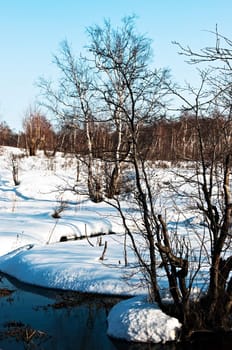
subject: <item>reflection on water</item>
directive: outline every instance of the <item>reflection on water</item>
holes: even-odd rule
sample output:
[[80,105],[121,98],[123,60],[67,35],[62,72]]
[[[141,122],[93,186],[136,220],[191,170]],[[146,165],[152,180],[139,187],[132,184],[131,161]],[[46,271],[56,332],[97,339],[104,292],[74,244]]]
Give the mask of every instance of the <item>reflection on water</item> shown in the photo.
[[[108,337],[106,333],[107,329],[107,315],[110,308],[120,299],[116,298],[110,298],[105,296],[97,297],[75,293],[65,293],[60,291],[41,288],[36,288],[20,283],[16,280],[5,276],[1,276],[0,289],[5,289],[14,290],[11,294],[0,297],[0,349],[6,350],[25,349],[79,350],[107,350],[111,350],[115,349],[122,350],[141,350],[150,349],[159,350],[164,347],[159,347],[146,345],[132,344],[116,341]],[[173,350],[173,348],[167,349],[164,350]]]
[[[152,344],[133,344],[114,340],[108,337],[106,333],[107,329],[107,315],[110,309],[120,299],[103,296],[92,296],[84,294],[64,292],[42,288],[36,288],[20,283],[16,280],[2,275],[0,275],[0,288],[3,292],[0,298],[0,350],[30,349],[57,350],[130,350],[192,350],[201,349],[207,350],[207,344],[200,342],[197,346],[174,344],[165,345],[161,344],[156,345]],[[211,345],[209,349],[214,349],[229,350],[229,342],[227,347],[219,346],[215,347]],[[7,293],[7,289],[13,291],[11,294]]]

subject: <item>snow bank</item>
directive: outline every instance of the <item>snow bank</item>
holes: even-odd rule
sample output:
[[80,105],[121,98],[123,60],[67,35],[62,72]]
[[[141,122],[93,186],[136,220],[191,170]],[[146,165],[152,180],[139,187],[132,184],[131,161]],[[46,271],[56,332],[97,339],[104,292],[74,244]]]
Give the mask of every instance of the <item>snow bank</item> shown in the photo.
[[125,300],[115,305],[111,310],[108,317],[108,335],[116,338],[134,342],[163,343],[176,340],[178,331],[181,327],[180,323],[177,319],[167,315],[160,310],[157,304],[148,303],[144,297],[136,297],[128,300]]
[[140,275],[128,284],[122,277],[131,271],[118,262],[123,260],[123,252],[115,239],[119,240],[120,236],[107,236],[108,247],[106,252],[106,256],[103,262],[100,258],[102,254],[104,246],[96,246],[97,239],[90,239],[94,246],[91,246],[86,240],[65,242],[56,244],[42,245],[34,245],[33,248],[28,250],[23,247],[2,256],[0,256],[0,271],[8,274],[23,282],[44,287],[83,292],[114,295],[123,295],[132,296],[147,292],[142,287],[138,288]]

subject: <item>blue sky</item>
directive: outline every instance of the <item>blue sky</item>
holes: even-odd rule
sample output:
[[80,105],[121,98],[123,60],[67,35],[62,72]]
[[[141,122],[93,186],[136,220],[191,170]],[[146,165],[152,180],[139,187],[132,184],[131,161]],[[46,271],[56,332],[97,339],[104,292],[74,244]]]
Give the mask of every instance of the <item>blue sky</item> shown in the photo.
[[102,25],[104,18],[110,19],[113,24],[118,25],[122,17],[134,14],[138,17],[136,22],[138,31],[145,34],[153,40],[154,62],[155,67],[169,67],[176,80],[180,82],[187,80],[194,81],[194,68],[184,63],[184,57],[177,55],[177,47],[170,42],[178,41],[184,45],[189,45],[193,48],[198,49],[207,45],[213,45],[215,39],[207,31],[215,29],[216,23],[220,32],[232,40],[232,27],[231,22],[232,4],[231,0],[19,0],[1,0],[0,5],[0,45],[1,49],[0,60],[0,121],[6,121],[11,128],[17,130],[22,129],[22,120],[30,106],[34,105],[39,91],[36,86],[36,82],[40,76],[56,78],[55,67],[52,63],[52,55],[58,52],[60,42],[67,38],[78,54],[87,42],[86,28],[94,24]]

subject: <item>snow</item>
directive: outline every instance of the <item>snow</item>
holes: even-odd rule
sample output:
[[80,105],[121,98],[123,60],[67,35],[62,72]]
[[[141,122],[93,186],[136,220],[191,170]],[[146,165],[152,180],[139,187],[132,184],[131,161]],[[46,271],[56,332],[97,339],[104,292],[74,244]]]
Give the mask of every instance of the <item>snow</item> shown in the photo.
[[[124,282],[122,276],[126,271],[122,264],[119,264],[119,259],[122,254],[118,252],[111,238],[107,237],[108,246],[106,254],[106,260],[102,261],[100,259],[103,250],[103,246],[90,246],[87,240],[67,242],[63,242],[58,244],[40,245],[36,245],[31,249],[26,249],[13,251],[0,257],[0,270],[11,275],[24,282],[47,287],[68,290],[73,290],[91,293],[97,293],[113,295],[131,295],[144,292],[143,289],[134,290],[131,286]],[[140,280],[136,279],[134,283],[138,284]]]
[[182,326],[176,318],[172,318],[164,314],[159,308],[157,304],[147,302],[144,297],[136,297],[122,301],[113,307],[108,318],[109,324],[108,331],[108,335],[114,336],[115,338],[124,339],[128,341],[147,342],[156,343],[174,341],[177,337],[178,331]]
[[[128,243],[127,246],[127,258],[130,263],[126,267],[124,263],[124,231],[117,213],[113,208],[104,203],[96,204],[90,202],[86,196],[77,195],[70,191],[61,191],[72,187],[75,183],[76,171],[75,157],[63,157],[60,153],[54,158],[46,158],[41,152],[35,157],[26,157],[22,150],[2,146],[0,150],[0,218],[1,223],[0,242],[0,271],[14,277],[23,282],[50,288],[114,295],[124,295],[132,298],[121,302],[111,309],[108,319],[108,334],[114,337],[137,342],[152,342],[156,343],[176,340],[176,331],[182,327],[178,320],[165,315],[157,306],[146,301],[147,290],[140,283],[140,273],[134,274],[135,264],[135,256]],[[13,155],[21,154],[18,163],[20,185],[14,186],[12,176],[12,165],[11,160]],[[60,219],[54,219],[52,215],[58,206],[65,203]],[[74,237],[72,241],[61,242],[63,237]],[[103,260],[102,254],[107,241],[107,248]],[[134,275],[128,284],[127,275]],[[84,187],[84,181],[77,184]],[[84,173],[80,176],[84,180]],[[162,172],[158,176],[163,177]],[[100,242],[99,234],[102,234]]]

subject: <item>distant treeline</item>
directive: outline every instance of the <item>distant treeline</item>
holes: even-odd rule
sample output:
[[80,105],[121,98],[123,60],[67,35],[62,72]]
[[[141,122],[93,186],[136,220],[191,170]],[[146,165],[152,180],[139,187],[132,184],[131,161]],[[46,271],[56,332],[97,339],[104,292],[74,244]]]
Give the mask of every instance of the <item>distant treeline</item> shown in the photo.
[[[212,152],[219,154],[226,148],[231,146],[231,140],[227,138],[231,128],[230,123],[223,116],[216,114],[211,117],[197,119],[189,114],[185,114],[175,119],[170,119],[162,118],[150,124],[142,125],[138,128],[138,145],[142,158],[149,160],[166,160],[170,161],[185,160],[198,160],[200,155],[199,138],[199,133],[204,144],[205,156],[207,159],[207,151],[210,159]],[[5,122],[0,122],[0,146],[11,146],[26,149],[31,156],[35,155],[37,150],[43,150],[46,154],[53,155],[58,151],[65,153],[69,153],[85,155],[88,149],[86,135],[84,127],[74,127],[71,125],[60,125],[57,131],[47,119],[38,113],[23,121],[23,132],[17,133],[12,131]],[[96,158],[107,158],[114,157],[118,134],[114,131],[111,122],[93,122],[91,126],[91,133],[93,148],[93,156]],[[126,137],[127,131],[126,125],[123,131],[124,135],[124,142],[120,151],[123,156],[129,151],[130,139]]]

